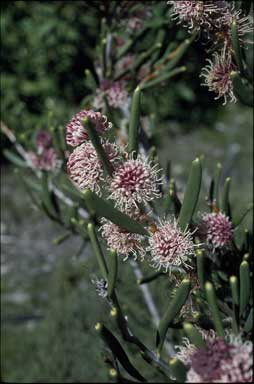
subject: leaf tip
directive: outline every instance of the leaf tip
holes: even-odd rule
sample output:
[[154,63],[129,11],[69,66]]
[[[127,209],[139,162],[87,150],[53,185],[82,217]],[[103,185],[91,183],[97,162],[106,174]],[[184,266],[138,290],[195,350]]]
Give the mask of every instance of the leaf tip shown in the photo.
[[102,327],[102,323],[98,322],[97,322],[95,326],[95,330],[98,331],[100,331]]

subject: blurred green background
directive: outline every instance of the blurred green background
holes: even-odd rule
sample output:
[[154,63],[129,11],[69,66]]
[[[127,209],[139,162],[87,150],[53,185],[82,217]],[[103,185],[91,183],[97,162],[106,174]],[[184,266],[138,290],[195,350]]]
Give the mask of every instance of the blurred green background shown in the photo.
[[[57,247],[51,241],[63,232],[33,207],[11,165],[4,160],[1,168],[2,176],[1,192],[2,196],[1,235],[2,244],[1,279],[1,373],[3,382],[109,382],[108,369],[103,361],[103,346],[94,330],[95,323],[106,318],[114,330],[106,303],[96,293],[91,278],[98,273],[97,266],[88,245],[82,249],[79,256],[75,256],[81,245],[79,238],[73,238]],[[84,68],[92,68],[100,26],[98,15],[101,2],[75,1],[14,1],[1,3],[2,58],[1,63],[1,120],[17,133],[20,140],[24,142],[38,129],[47,127],[48,112],[53,110],[56,121],[63,125],[81,105],[83,99],[88,93],[84,80]],[[158,123],[159,156],[163,166],[169,158],[172,162],[172,172],[182,192],[191,160],[197,155],[205,154],[205,166],[202,196],[204,201],[216,162],[221,161],[223,165],[223,177],[232,176],[232,199],[235,216],[252,198],[253,169],[251,165],[253,150],[253,117],[251,109],[240,104],[221,106],[205,88],[200,86],[199,72],[205,61],[202,46],[197,41],[184,59],[189,66],[188,73],[174,84],[152,92],[142,103],[143,112],[149,114],[156,111]],[[121,301],[135,331],[149,346],[154,344],[154,327],[129,263],[121,263],[119,282]],[[155,282],[151,284],[151,290],[160,312],[169,295],[168,287],[159,287]],[[144,367],[144,363],[136,354],[135,350],[128,348],[137,366]],[[146,365],[147,378],[158,383],[163,378],[153,377]],[[248,217],[242,225],[250,228],[252,224]],[[8,142],[2,137],[2,147],[10,146]],[[180,41],[186,34],[182,30],[178,35]],[[150,42],[144,41],[144,47]]]

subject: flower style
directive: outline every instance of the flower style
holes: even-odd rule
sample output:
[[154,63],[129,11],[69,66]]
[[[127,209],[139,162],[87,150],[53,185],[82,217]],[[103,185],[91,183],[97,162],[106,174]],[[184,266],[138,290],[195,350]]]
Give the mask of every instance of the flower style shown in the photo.
[[116,205],[117,206],[124,209],[134,207],[138,208],[138,203],[146,203],[160,197],[161,195],[158,188],[161,183],[161,179],[158,174],[161,171],[158,168],[158,164],[153,165],[146,158],[139,154],[135,160],[133,152],[127,161],[115,169],[110,186],[111,193],[109,198],[114,200]]
[[[69,175],[71,179],[81,191],[82,189],[89,188],[96,193],[100,195],[100,182],[104,181],[103,172],[103,165],[101,161],[98,157],[97,153],[91,142],[85,142],[76,148],[71,154],[68,159],[67,166],[67,170]],[[112,143],[106,142],[102,143],[105,151],[108,156],[109,160],[112,164],[119,159],[120,150],[117,145]]]
[[206,241],[215,247],[219,247],[228,246],[232,240],[233,236],[233,227],[231,222],[229,218],[223,213],[219,212],[220,213],[207,213],[203,215],[201,221],[199,225],[200,232],[206,239]]
[[225,54],[221,54],[220,56],[217,52],[213,54],[214,60],[206,59],[209,63],[205,68],[204,66],[203,71],[200,76],[204,78],[204,83],[201,85],[208,86],[209,90],[218,94],[214,99],[218,99],[224,96],[224,101],[223,105],[226,105],[228,98],[230,102],[236,102],[237,99],[234,93],[232,80],[231,77],[231,72],[236,70],[236,67],[232,61],[232,56]]
[[252,382],[253,368],[252,354],[253,348],[252,342],[248,341],[243,343],[240,336],[226,335],[226,340],[211,333],[202,335],[206,343],[206,348],[198,348],[191,344],[187,338],[183,338],[184,346],[178,346],[179,351],[176,356],[185,364],[188,369],[187,376],[187,382],[191,383],[220,382]]
[[194,251],[195,246],[192,240],[191,234],[187,229],[183,232],[178,228],[176,220],[171,221],[165,221],[160,223],[155,232],[153,232],[149,238],[149,245],[148,249],[151,253],[152,266],[159,270],[163,268],[166,272],[171,270],[172,267],[179,266],[183,266],[189,269],[188,261],[189,257],[196,255]]
[[106,219],[104,217],[101,221],[102,225],[100,228],[101,233],[107,244],[108,249],[115,249],[119,255],[124,256],[124,262],[131,254],[136,260],[138,256],[143,261],[145,254],[145,248],[143,244],[145,237],[139,234],[129,232]]
[[99,112],[95,112],[92,110],[83,110],[76,114],[70,121],[67,125],[66,130],[66,140],[67,144],[74,147],[79,145],[88,140],[88,135],[87,131],[82,122],[86,117],[90,119],[94,125],[97,132],[101,134],[108,130],[112,127],[112,123],[107,121],[107,117]]

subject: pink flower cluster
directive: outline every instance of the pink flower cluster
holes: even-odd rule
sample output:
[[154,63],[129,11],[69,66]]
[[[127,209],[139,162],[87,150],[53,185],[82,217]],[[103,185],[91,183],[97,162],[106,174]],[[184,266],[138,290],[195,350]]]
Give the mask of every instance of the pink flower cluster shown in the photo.
[[234,102],[237,100],[233,90],[233,86],[231,76],[231,71],[237,71],[237,66],[234,64],[231,32],[233,22],[236,22],[238,36],[240,45],[244,47],[246,41],[245,36],[249,33],[253,33],[253,19],[249,16],[243,16],[241,10],[235,10],[234,2],[220,1],[201,1],[193,0],[191,1],[168,1],[168,4],[172,5],[172,18],[176,19],[189,29],[189,31],[200,30],[206,32],[209,40],[218,51],[214,53],[212,59],[208,60],[209,64],[204,68],[201,75],[205,80],[204,85],[208,86],[209,90],[215,92],[217,95],[216,99],[223,97],[224,101],[223,106],[227,101]]
[[179,351],[177,354],[178,359],[182,361],[188,369],[186,382],[191,383],[231,383],[252,382],[253,378],[253,361],[252,357],[253,349],[253,345],[251,341],[247,341],[243,343],[240,336],[227,335],[225,340],[222,338],[217,336],[213,333],[208,333],[203,335],[206,344],[206,348],[198,348],[191,344],[188,339],[184,339],[184,346],[178,346]]
[[[69,156],[67,163],[67,171],[70,178],[77,188],[82,191],[87,188],[100,195],[104,192],[106,198],[112,200],[116,208],[141,223],[147,228],[149,235],[145,236],[130,232],[113,223],[102,218],[100,231],[109,249],[113,248],[126,259],[130,255],[144,259],[147,252],[151,266],[157,269],[171,272],[172,268],[182,268],[186,270],[192,268],[191,260],[195,255],[195,245],[193,241],[193,234],[188,230],[183,231],[179,228],[176,219],[165,221],[156,220],[145,213],[149,203],[161,196],[160,185],[162,184],[161,171],[156,163],[150,161],[143,155],[132,153],[127,153],[124,147],[108,141],[105,136],[106,132],[111,128],[112,124],[107,121],[107,117],[98,112],[84,110],[75,115],[67,126],[66,131],[66,141],[76,147]],[[211,213],[202,216],[199,227],[199,233],[214,248],[228,246],[232,240],[233,228],[229,218],[222,213]],[[112,171],[110,175],[105,174],[102,162],[89,138],[85,127],[82,121],[83,117],[90,117],[100,137],[102,146],[112,167]]]
[[66,141],[68,145],[75,147],[88,140],[88,134],[86,129],[82,122],[85,118],[89,118],[93,123],[96,130],[99,134],[103,134],[106,131],[112,127],[112,123],[107,121],[107,117],[99,112],[95,112],[92,110],[83,110],[76,114],[70,121],[67,125],[66,130]]
[[109,105],[113,108],[124,108],[127,104],[128,106],[129,99],[129,95],[126,89],[126,87],[125,82],[121,81],[117,81],[113,82],[107,80],[103,80],[101,83],[100,87],[96,91],[96,96],[94,102],[94,106],[96,109],[100,109],[103,107],[104,103],[103,98],[105,97],[106,98]]
[[125,261],[131,254],[135,260],[138,256],[142,260],[145,255],[145,249],[144,245],[145,237],[142,235],[134,233],[131,233],[124,229],[116,225],[110,221],[105,219],[101,219],[102,225],[100,229],[102,236],[105,240],[109,249],[115,249],[119,255],[123,256]]
[[195,255],[195,246],[193,242],[192,237],[190,232],[186,230],[185,232],[181,231],[177,224],[175,220],[173,221],[166,221],[160,224],[152,234],[149,238],[149,245],[148,249],[151,254],[151,260],[155,268],[160,269],[167,271],[170,271],[172,267],[176,267],[183,266],[188,269],[190,266],[188,262],[191,257]]
[[[92,111],[82,111],[76,115],[67,126],[66,131],[66,137],[67,143],[78,145],[69,156],[67,164],[67,171],[70,178],[77,187],[81,190],[88,188],[100,195],[103,186],[105,192],[108,192],[108,199],[113,200],[115,206],[128,215],[139,221],[144,221],[144,216],[141,212],[141,205],[145,206],[151,201],[162,196],[159,189],[161,182],[160,170],[157,164],[151,163],[147,158],[142,155],[134,156],[134,153],[128,154],[125,149],[114,143],[111,143],[103,137],[106,131],[111,127],[111,123],[108,123],[106,117]],[[130,254],[136,257],[144,258],[146,248],[144,245],[145,237],[137,234],[131,233],[121,228],[107,220],[102,220],[101,232],[106,241],[109,248],[113,248],[126,258]],[[97,131],[101,136],[101,142],[104,149],[112,166],[113,171],[111,176],[105,176],[102,163],[88,137],[85,127],[83,128],[82,117],[92,116]],[[170,232],[167,239],[168,242],[172,241],[171,247],[175,248],[175,254],[172,250],[172,260],[169,260],[171,255],[167,255],[167,263],[180,265],[180,259],[185,263],[185,253],[190,254],[191,247],[187,233],[181,235],[180,231],[174,226],[166,228]],[[161,255],[161,265],[165,266],[165,254]],[[154,238],[154,247],[152,241],[150,244],[151,250],[155,247],[156,243]],[[178,246],[182,256],[176,248]],[[174,237],[178,234],[177,241]],[[157,253],[154,248],[153,254]],[[168,244],[168,251],[171,246]]]
[[[67,166],[67,170],[70,177],[77,187],[81,190],[88,188],[100,195],[101,191],[100,183],[105,181],[103,169],[103,165],[97,154],[96,150],[90,141],[87,141],[74,149],[68,159]],[[109,159],[112,164],[119,159],[119,148],[114,144],[113,144],[106,141],[102,142],[104,150],[107,154]]]
[[61,161],[59,160],[56,152],[53,146],[53,141],[52,137],[49,132],[45,131],[40,131],[37,135],[35,139],[36,145],[36,152],[28,152],[27,160],[30,164],[32,168],[40,170],[49,171],[55,170],[61,165]]
[[201,221],[199,225],[201,237],[202,235],[210,245],[211,244],[214,248],[219,247],[229,246],[233,238],[233,226],[229,218],[223,213],[219,212],[220,213],[207,213],[202,216]]
[[224,55],[220,55],[216,52],[213,56],[213,60],[207,59],[209,63],[206,67],[204,67],[202,72],[200,76],[204,78],[204,82],[202,85],[208,86],[209,91],[213,91],[218,94],[214,99],[224,98],[224,106],[228,100],[232,102],[236,102],[236,97],[234,93],[233,87],[233,83],[231,77],[231,72],[237,69],[236,65],[234,64],[230,55],[226,56]]
[[158,169],[158,164],[152,165],[144,156],[139,155],[135,159],[132,153],[123,165],[117,168],[114,173],[111,181],[109,189],[111,193],[109,198],[114,200],[117,206],[123,209],[133,208],[138,208],[138,204],[142,203],[146,203],[162,196],[158,189],[159,184],[161,184],[161,179],[159,175],[160,169]]

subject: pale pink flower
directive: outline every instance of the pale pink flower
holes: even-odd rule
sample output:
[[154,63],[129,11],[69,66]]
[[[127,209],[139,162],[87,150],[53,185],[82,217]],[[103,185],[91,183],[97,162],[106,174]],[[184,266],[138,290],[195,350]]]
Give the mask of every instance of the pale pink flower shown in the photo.
[[207,213],[202,216],[201,221],[199,225],[199,228],[201,236],[204,236],[207,242],[215,247],[219,247],[228,246],[231,242],[233,238],[233,227],[231,222],[229,218],[223,213],[219,212],[220,213]]
[[206,343],[206,348],[198,348],[191,344],[187,338],[183,339],[184,345],[182,346],[177,346],[178,352],[176,357],[184,363],[188,369],[186,382],[193,383],[229,383],[252,382],[253,376],[253,361],[252,357],[253,349],[253,345],[251,341],[243,342],[240,336],[233,336],[229,334],[226,334],[226,340],[211,333],[207,338],[204,334],[203,337]]
[[236,67],[232,61],[231,55],[223,54],[223,53],[219,55],[216,51],[213,56],[213,60],[207,59],[209,63],[203,70],[200,76],[204,78],[204,83],[201,85],[208,86],[209,91],[214,91],[217,95],[214,99],[224,98],[224,102],[223,104],[224,106],[229,98],[229,102],[235,102],[237,101],[236,97],[234,93],[233,84],[231,77],[231,72],[236,70]]
[[123,81],[110,82],[106,80],[104,80],[101,84],[100,88],[96,90],[96,96],[94,102],[94,107],[98,109],[102,108],[104,104],[103,98],[106,97],[107,101],[109,105],[110,106],[114,108],[123,108],[128,104],[129,100],[129,95],[126,89],[125,84]]
[[172,16],[185,26],[191,32],[194,28],[198,30],[202,29],[208,33],[208,37],[213,41],[223,43],[225,50],[232,50],[231,43],[231,30],[233,21],[236,21],[240,44],[243,46],[245,42],[245,35],[253,32],[253,18],[249,16],[243,16],[241,10],[235,10],[234,2],[222,1],[199,1],[193,0],[191,1],[169,1],[167,2],[173,6],[171,12]]
[[103,218],[101,221],[102,225],[100,228],[101,233],[107,244],[108,249],[115,249],[119,255],[123,256],[125,261],[131,254],[136,260],[137,256],[143,260],[145,253],[144,241],[145,237],[139,234],[129,232],[126,230],[120,227],[108,220]]
[[229,11],[220,13],[222,14],[217,19],[217,28],[214,35],[215,40],[223,43],[225,47],[224,50],[228,49],[232,50],[232,31],[232,23],[236,21],[239,42],[242,47],[246,42],[245,38],[247,34],[253,33],[253,18],[249,16],[243,16],[241,10],[236,10],[233,8]]
[[190,268],[190,265],[188,264],[189,258],[195,255],[195,246],[192,240],[192,234],[187,230],[181,231],[177,224],[176,219],[171,221],[167,221],[161,222],[153,232],[149,238],[149,246],[147,250],[151,252],[151,258],[152,266],[158,269],[158,270],[162,269],[166,271],[170,271],[172,267],[183,267]]
[[123,108],[128,102],[129,95],[127,91],[123,82],[114,82],[111,87],[106,90],[106,95],[109,105],[113,107],[114,108]]
[[66,130],[66,140],[67,144],[74,147],[79,145],[88,140],[88,132],[83,124],[83,120],[88,117],[94,125],[94,127],[99,134],[103,134],[104,132],[108,130],[112,127],[112,123],[107,121],[107,117],[99,112],[95,112],[92,110],[83,110],[75,115],[70,121],[67,125]]
[[109,198],[114,200],[116,205],[121,208],[128,208],[135,207],[137,208],[139,203],[146,203],[160,197],[162,195],[159,191],[159,184],[161,184],[161,179],[159,175],[160,169],[158,168],[158,164],[153,165],[148,159],[140,155],[139,154],[135,160],[134,154],[131,154],[128,160],[115,169],[110,186],[111,193]]
[[210,30],[214,28],[214,23],[216,23],[218,18],[223,13],[228,12],[229,6],[226,1],[202,1],[192,0],[190,1],[169,1],[166,3],[173,6],[171,11],[172,17],[176,19],[185,26],[191,31],[195,28],[199,30],[199,29]]
[[[103,165],[97,154],[95,149],[91,142],[86,142],[75,148],[71,154],[68,159],[67,166],[67,170],[69,175],[71,179],[77,187],[81,190],[88,188],[100,195],[101,191],[100,183],[105,180],[104,177]],[[116,144],[105,142],[103,144],[104,149],[107,154],[109,159],[112,164],[119,159],[119,155],[120,151]]]
[[45,149],[40,153],[30,152],[29,151],[27,160],[31,165],[32,168],[39,170],[50,171],[55,170],[60,167],[61,163],[61,162],[58,158],[56,151],[52,148],[47,148],[49,149]]

